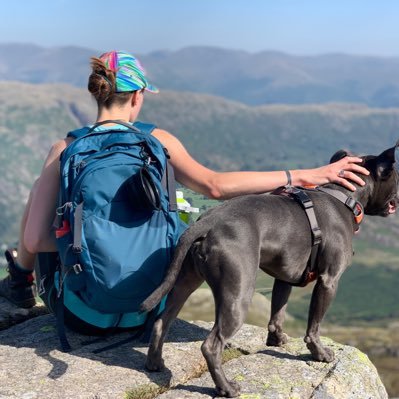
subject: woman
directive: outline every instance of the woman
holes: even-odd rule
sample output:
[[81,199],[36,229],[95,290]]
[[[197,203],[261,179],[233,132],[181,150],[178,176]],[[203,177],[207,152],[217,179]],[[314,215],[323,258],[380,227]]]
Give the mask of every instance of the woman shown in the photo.
[[[263,172],[216,172],[202,165],[192,158],[178,139],[165,130],[155,129],[152,134],[168,149],[171,164],[174,168],[176,180],[185,186],[210,198],[222,200],[244,194],[268,192],[287,183],[287,178],[292,180],[292,185],[319,185],[331,182],[338,183],[351,190],[355,190],[353,183],[364,185],[363,180],[354,173],[366,174],[370,173],[358,164],[362,159],[355,157],[347,157],[335,163],[313,169],[302,170]],[[35,304],[32,273],[34,265],[35,254],[39,252],[53,252],[57,250],[52,225],[54,217],[60,177],[59,158],[62,151],[72,142],[73,138],[66,138],[55,143],[49,152],[40,176],[33,186],[21,223],[18,251],[6,251],[6,256],[9,267],[9,275],[0,282],[0,294],[18,306],[29,308]],[[122,120],[126,122],[135,122],[143,103],[145,91],[156,93],[157,89],[149,83],[138,60],[130,54],[112,51],[102,55],[98,58],[92,58],[92,71],[88,83],[88,90],[96,99],[98,107],[97,122],[108,120]]]

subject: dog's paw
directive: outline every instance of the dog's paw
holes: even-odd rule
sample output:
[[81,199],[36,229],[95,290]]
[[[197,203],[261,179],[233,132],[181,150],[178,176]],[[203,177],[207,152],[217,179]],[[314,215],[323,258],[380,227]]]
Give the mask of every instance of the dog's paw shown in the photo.
[[278,347],[283,345],[287,343],[288,342],[288,338],[286,334],[285,333],[269,332],[267,337],[266,344],[268,346],[274,346]]
[[333,361],[335,357],[333,350],[327,347],[324,347],[320,345],[313,345],[310,343],[308,343],[307,346],[311,352],[312,356],[314,360],[322,362],[329,363]]
[[149,371],[154,372],[159,372],[164,370],[165,369],[164,360],[161,358],[158,360],[147,358],[147,360],[145,364],[145,368]]
[[335,357],[333,350],[330,349],[325,347],[321,354],[320,358],[319,362],[320,361],[324,362],[329,363],[333,361]]
[[240,390],[241,390],[240,386],[237,382],[233,381],[228,381],[228,386],[224,388],[218,387],[216,387],[216,389],[218,396],[227,397],[231,398],[236,397],[240,395]]

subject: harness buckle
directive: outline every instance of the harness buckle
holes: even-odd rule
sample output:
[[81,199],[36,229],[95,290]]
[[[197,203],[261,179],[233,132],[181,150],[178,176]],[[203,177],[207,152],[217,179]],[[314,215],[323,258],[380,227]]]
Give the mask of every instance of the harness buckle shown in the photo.
[[321,229],[317,226],[313,228],[312,227],[313,241],[313,245],[317,245],[321,243],[322,239],[322,234]]
[[345,202],[345,205],[354,211],[355,211],[356,207],[358,203],[353,198],[348,196]]
[[361,204],[358,202],[356,202],[355,207],[353,210],[354,216],[354,217],[356,224],[360,224],[363,218],[364,214],[363,208]]
[[313,207],[313,202],[305,192],[296,188],[293,191],[292,189],[291,194],[300,202],[304,209],[308,209]]
[[302,201],[302,204],[305,209],[308,209],[313,207],[313,202],[309,199],[307,200]]
[[357,216],[361,215],[363,212],[363,208],[361,204],[357,202],[356,201],[353,211],[354,215]]

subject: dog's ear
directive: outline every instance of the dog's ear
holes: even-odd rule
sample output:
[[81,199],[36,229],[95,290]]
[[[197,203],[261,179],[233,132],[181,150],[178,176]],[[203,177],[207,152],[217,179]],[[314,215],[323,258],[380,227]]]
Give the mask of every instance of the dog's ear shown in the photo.
[[383,179],[387,178],[393,171],[395,166],[397,166],[397,162],[399,162],[399,140],[395,146],[384,151],[379,155],[377,156],[376,161],[376,172],[377,176]]
[[333,163],[337,161],[338,161],[346,156],[353,156],[353,154],[347,150],[342,149],[340,150],[339,150],[334,154],[332,156],[329,163]]

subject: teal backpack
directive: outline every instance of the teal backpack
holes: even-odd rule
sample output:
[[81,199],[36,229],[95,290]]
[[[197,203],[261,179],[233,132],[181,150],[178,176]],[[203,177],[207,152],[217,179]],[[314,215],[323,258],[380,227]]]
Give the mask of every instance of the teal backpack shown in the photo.
[[[56,315],[58,330],[63,350],[70,349],[65,333],[64,325],[65,313],[73,315],[85,325],[103,329],[125,328],[145,326],[149,319],[149,315],[138,311],[141,303],[161,282],[170,263],[179,237],[186,226],[181,222],[177,211],[173,170],[169,164],[167,151],[151,133],[155,126],[138,122],[130,124],[119,121],[106,121],[68,133],[76,139],[65,149],[60,158],[60,171],[61,179],[56,221],[55,225],[59,260],[59,266],[51,279],[51,267],[42,267],[39,273],[39,293],[45,302]],[[165,299],[152,316],[152,320],[164,307]],[[110,127],[103,124],[115,124]]]

